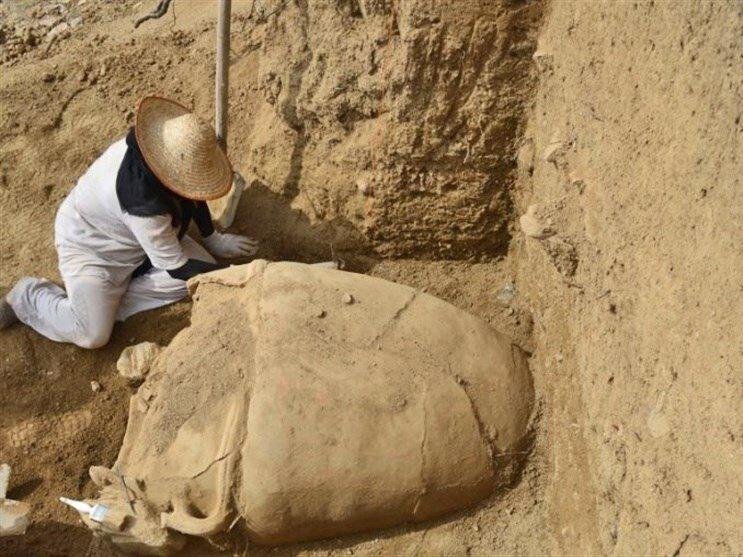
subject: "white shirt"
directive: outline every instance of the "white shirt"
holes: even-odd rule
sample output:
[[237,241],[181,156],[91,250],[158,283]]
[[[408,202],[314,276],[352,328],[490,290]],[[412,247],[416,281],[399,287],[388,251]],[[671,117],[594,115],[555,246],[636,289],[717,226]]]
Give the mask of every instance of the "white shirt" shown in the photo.
[[62,276],[96,275],[109,279],[118,284],[128,279],[133,271],[142,263],[146,254],[155,268],[166,270],[177,269],[186,263],[188,259],[183,250],[170,215],[139,217],[122,212],[116,192],[116,180],[118,171],[127,149],[125,139],[121,139],[109,147],[82,176],[58,210],[55,225],[55,243],[59,256]]

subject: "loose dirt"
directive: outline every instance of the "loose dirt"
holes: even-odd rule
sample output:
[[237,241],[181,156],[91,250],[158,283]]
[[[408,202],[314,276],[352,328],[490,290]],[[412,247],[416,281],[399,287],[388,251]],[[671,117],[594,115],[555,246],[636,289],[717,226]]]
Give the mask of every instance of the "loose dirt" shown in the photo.
[[[736,2],[473,2],[467,6],[418,0],[325,4],[233,1],[229,154],[249,180],[233,229],[262,240],[261,258],[328,260],[332,244],[354,269],[421,288],[487,320],[532,354],[538,413],[536,442],[526,468],[515,485],[475,508],[433,523],[284,548],[285,554],[356,554],[742,553],[743,541],[737,518],[743,513],[742,375],[743,283],[741,174],[743,10]],[[132,22],[155,2],[24,2],[0,3],[2,64],[0,79],[0,288],[27,274],[58,280],[52,234],[55,209],[88,165],[131,124],[137,98],[158,91],[190,104],[206,118],[213,113],[214,12],[210,2],[175,0],[175,13],[132,30]],[[118,324],[109,346],[92,352],[53,343],[20,326],[0,334],[0,460],[14,467],[9,497],[32,503],[34,522],[26,536],[0,540],[0,554],[80,555],[90,546],[90,533],[55,498],[91,496],[90,464],[113,464],[124,432],[130,389],[114,367],[122,348],[143,340],[165,345],[189,322],[189,301]],[[529,225],[523,232],[518,218],[533,204]],[[109,551],[93,544],[92,555]]]

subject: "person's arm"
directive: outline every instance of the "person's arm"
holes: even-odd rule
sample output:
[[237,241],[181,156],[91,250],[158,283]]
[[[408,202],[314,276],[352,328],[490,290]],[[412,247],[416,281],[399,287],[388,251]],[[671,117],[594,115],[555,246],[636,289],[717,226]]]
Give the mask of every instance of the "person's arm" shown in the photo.
[[184,265],[176,269],[166,271],[172,277],[181,280],[186,281],[197,275],[221,269],[226,267],[229,265],[216,263],[211,263],[196,259],[188,259]]
[[176,229],[172,227],[172,218],[168,215],[160,215],[145,217],[126,215],[128,225],[137,240],[155,268],[166,270],[171,277],[184,281],[199,274],[223,268],[226,266],[194,259],[189,259],[184,252],[177,236]]
[[207,203],[203,201],[198,201],[193,203],[195,208],[194,212],[193,219],[197,226],[202,237],[202,238],[206,238],[210,236],[215,232],[215,228],[212,219]]

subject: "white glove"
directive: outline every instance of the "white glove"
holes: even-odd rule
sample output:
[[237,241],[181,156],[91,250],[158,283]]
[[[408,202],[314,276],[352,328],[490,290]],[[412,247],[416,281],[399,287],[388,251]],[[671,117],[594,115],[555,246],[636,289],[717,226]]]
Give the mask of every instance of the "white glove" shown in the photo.
[[229,258],[248,257],[256,254],[258,250],[258,242],[248,237],[234,234],[215,232],[203,239],[205,245],[211,254],[219,258]]

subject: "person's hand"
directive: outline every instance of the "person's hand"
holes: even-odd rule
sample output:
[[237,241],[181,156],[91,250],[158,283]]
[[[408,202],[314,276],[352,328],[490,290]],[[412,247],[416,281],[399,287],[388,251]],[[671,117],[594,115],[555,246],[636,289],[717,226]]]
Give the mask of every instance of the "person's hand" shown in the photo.
[[215,232],[203,239],[205,245],[212,255],[221,258],[230,258],[247,257],[255,255],[258,250],[258,242],[248,237],[234,234]]

